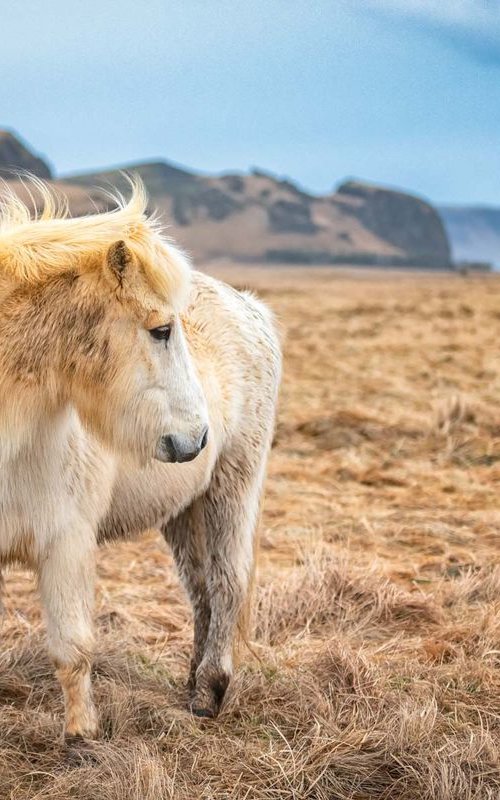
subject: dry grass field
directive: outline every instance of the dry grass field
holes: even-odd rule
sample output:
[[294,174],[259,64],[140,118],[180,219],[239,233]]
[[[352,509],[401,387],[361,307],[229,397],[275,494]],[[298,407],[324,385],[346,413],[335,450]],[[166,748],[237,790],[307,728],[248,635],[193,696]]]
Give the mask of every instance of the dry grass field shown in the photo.
[[44,633],[32,577],[15,569],[6,576],[0,679],[0,800],[159,800],[164,798],[230,800],[432,800],[499,799],[500,783],[500,278],[366,271],[239,268],[221,265],[216,271],[239,286],[252,286],[276,311],[285,337],[285,369],[276,439],[271,458],[262,522],[251,653],[243,648],[241,666],[221,716],[215,722],[192,718],[184,708],[191,633],[190,613],[165,546],[152,531],[138,541],[111,547],[100,552],[96,617],[98,636],[94,681],[101,722],[101,739],[88,748],[84,761],[61,744],[62,698],[44,651]]

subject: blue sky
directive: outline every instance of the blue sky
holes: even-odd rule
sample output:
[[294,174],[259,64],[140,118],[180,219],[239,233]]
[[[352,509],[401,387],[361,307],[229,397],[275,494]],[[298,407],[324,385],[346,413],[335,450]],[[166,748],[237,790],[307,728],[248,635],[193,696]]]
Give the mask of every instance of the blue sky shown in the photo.
[[347,175],[410,189],[435,201],[500,204],[500,0],[223,0],[63,1],[22,0],[3,11],[0,95],[1,125],[15,129],[40,152],[47,155],[60,173],[163,157],[203,171],[245,170],[255,165],[293,178],[312,191],[326,192]]

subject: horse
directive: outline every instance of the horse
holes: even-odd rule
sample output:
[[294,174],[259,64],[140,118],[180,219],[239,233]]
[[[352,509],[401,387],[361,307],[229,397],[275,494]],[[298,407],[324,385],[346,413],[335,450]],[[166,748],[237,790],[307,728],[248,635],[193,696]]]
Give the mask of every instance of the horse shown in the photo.
[[188,257],[163,234],[158,218],[148,212],[148,197],[140,179],[130,178],[130,199],[115,193],[111,210],[72,219],[63,201],[45,183],[33,178],[31,187],[42,197],[42,210],[35,214],[4,185],[0,219],[0,565],[19,563],[35,572],[46,621],[48,648],[65,700],[64,735],[68,741],[98,736],[98,717],[92,698],[91,667],[94,644],[92,620],[95,552],[101,542],[135,535],[152,526],[162,530],[193,608],[194,640],[189,678],[190,708],[197,716],[216,717],[233,673],[233,647],[247,601],[253,569],[255,537],[267,460],[272,439],[281,367],[280,344],[272,314],[261,301],[191,268]]

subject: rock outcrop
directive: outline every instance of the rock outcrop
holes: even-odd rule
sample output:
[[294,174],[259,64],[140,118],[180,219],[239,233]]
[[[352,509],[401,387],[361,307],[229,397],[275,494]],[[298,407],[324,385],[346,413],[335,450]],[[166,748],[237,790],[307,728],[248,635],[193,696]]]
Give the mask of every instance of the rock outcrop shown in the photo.
[[439,266],[450,262],[451,256],[448,238],[440,216],[430,204],[415,196],[369,184],[355,181],[347,181],[339,186],[334,197],[336,202],[341,202],[344,198],[350,201],[343,206],[347,213],[352,213],[370,231],[418,263],[429,266]]

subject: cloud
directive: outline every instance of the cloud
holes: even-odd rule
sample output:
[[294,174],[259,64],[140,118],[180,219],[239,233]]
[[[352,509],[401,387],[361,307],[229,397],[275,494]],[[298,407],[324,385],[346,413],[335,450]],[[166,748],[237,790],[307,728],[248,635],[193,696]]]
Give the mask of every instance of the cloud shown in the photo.
[[467,52],[482,63],[500,66],[500,0],[437,0],[374,0],[364,0],[363,8],[378,15],[398,20],[438,36],[442,39]]

